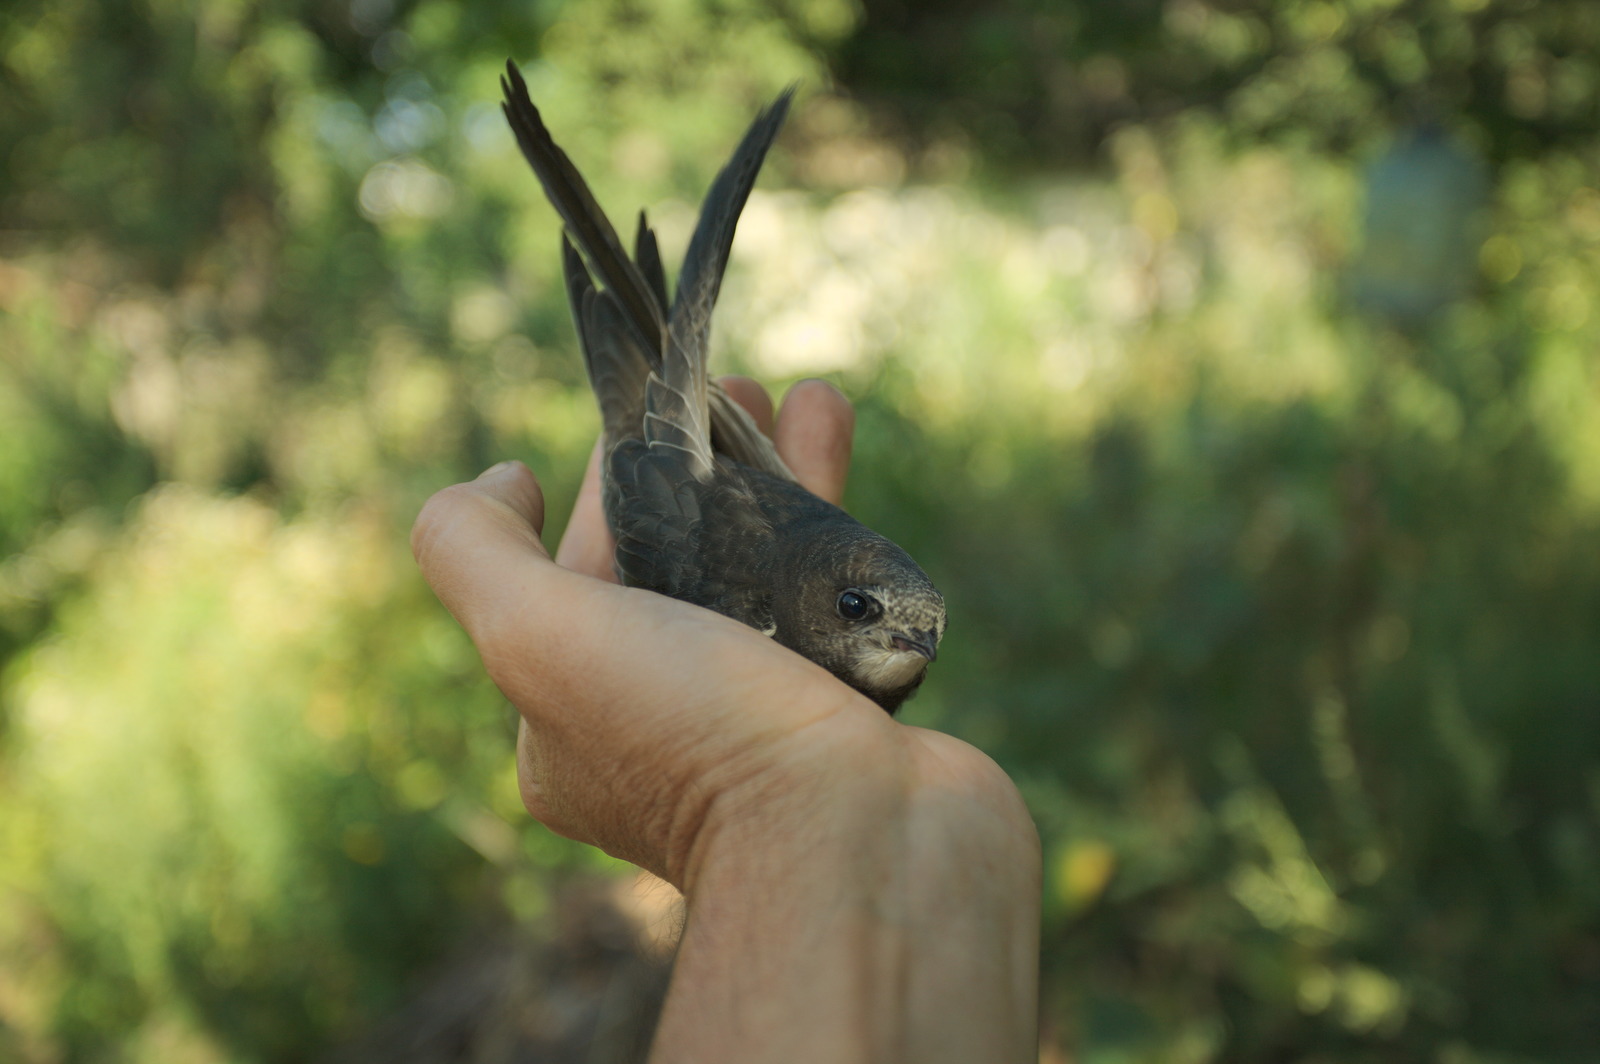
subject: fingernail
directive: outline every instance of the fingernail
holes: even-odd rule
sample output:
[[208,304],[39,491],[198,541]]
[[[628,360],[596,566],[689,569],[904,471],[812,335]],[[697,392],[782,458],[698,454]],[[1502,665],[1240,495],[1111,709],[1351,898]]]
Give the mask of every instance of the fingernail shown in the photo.
[[507,460],[498,463],[490,467],[480,474],[476,479],[480,480],[499,475],[516,465],[515,460]]

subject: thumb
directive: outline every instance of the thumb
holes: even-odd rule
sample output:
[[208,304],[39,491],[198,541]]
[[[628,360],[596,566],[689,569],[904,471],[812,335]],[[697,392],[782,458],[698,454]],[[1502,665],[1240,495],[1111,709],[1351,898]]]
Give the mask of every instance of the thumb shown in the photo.
[[447,608],[471,635],[495,606],[506,600],[511,585],[525,584],[549,557],[540,539],[544,518],[544,501],[540,485],[525,465],[511,460],[492,467],[473,481],[445,488],[428,499],[412,528],[411,547],[424,577]]

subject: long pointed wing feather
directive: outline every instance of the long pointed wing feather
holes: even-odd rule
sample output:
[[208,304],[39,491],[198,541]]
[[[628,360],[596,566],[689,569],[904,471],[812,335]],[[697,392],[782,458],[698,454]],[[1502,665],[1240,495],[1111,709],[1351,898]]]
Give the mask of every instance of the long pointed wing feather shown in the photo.
[[[709,478],[712,470],[711,431],[707,363],[710,319],[740,214],[766,154],[785,117],[793,93],[791,88],[759,114],[708,192],[679,277],[678,292],[668,320],[668,335],[659,372],[653,373],[646,393],[646,439],[693,453],[689,462],[701,479]],[[703,452],[694,446],[703,439]]]
[[691,353],[704,362],[709,334],[710,318],[731,248],[736,226],[767,152],[785,118],[794,92],[793,86],[782,93],[767,109],[757,116],[727,164],[721,170],[707,194],[685,258],[669,320],[676,326],[681,320]]
[[[727,455],[740,463],[788,480],[794,480],[794,476],[779,456],[771,440],[762,433],[749,413],[726,393],[718,382],[711,380],[707,391],[713,451]],[[641,210],[635,241],[635,260],[663,306],[669,305],[666,281],[656,237],[647,220],[646,213]]]
[[617,299],[652,360],[659,359],[665,334],[663,309],[636,265],[629,259],[615,231],[570,159],[553,141],[527,91],[526,83],[514,63],[509,61],[501,83],[505,99],[502,106],[520,148],[577,245],[604,285]]
[[[609,435],[614,439],[639,433],[656,446],[680,451],[697,480],[710,476],[714,448],[742,463],[791,480],[793,476],[749,414],[707,377],[705,365],[710,318],[730,250],[736,224],[767,151],[785,117],[793,88],[758,116],[709,191],[687,254],[670,330],[667,326],[667,284],[655,234],[640,211],[632,261],[579,171],[550,136],[515,64],[509,61],[502,81],[503,109],[521,149],[571,236],[563,242],[563,263],[569,295],[588,369]],[[583,259],[593,268],[604,290],[595,289]]]

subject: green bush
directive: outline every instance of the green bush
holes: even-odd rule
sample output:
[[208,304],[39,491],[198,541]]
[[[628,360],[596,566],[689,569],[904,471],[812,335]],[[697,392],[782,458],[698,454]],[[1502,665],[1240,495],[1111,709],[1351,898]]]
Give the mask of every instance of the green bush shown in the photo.
[[907,719],[959,733],[994,754],[1022,784],[1046,842],[1045,1043],[1077,1060],[1586,1060],[1600,1041],[1600,654],[1600,439],[1593,340],[1600,307],[1600,217],[1586,5],[1300,3],[858,8],[838,1],[456,5],[13,5],[0,18],[0,416],[0,1055],[32,1062],[295,1060],[392,1008],[403,985],[492,912],[535,928],[562,876],[614,867],[526,823],[512,780],[510,715],[457,628],[414,576],[405,532],[427,493],[510,455],[535,466],[559,516],[596,430],[557,276],[557,230],[494,107],[499,64],[517,56],[558,134],[619,219],[648,204],[670,251],[687,239],[696,196],[756,105],[798,77],[802,103],[740,230],[714,341],[720,366],[781,383],[830,374],[861,411],[850,506],[915,553],[949,595],[951,636]]

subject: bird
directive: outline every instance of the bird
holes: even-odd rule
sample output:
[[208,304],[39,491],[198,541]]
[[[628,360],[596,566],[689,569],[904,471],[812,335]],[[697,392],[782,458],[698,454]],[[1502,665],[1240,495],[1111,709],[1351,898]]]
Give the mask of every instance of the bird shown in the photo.
[[815,663],[892,714],[919,688],[947,630],[944,599],[922,568],[900,547],[802,486],[748,413],[707,374],[711,317],[741,212],[793,98],[793,86],[758,114],[706,195],[670,300],[656,235],[641,210],[631,258],[576,167],[552,138],[513,60],[501,80],[504,112],[519,146],[564,225],[561,254],[566,289],[585,365],[602,419],[602,507],[616,542],[613,565],[620,582],[707,608],[749,626]]

